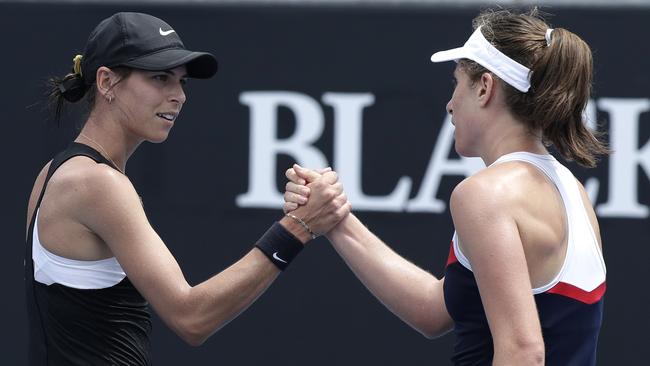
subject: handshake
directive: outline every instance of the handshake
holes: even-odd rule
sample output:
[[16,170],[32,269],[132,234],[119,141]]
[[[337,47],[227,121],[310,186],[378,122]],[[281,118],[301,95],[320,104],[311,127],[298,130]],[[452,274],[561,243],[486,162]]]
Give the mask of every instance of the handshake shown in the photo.
[[288,179],[285,189],[283,210],[288,218],[299,224],[303,230],[291,230],[297,238],[304,243],[317,236],[329,233],[339,222],[349,215],[352,207],[344,192],[342,184],[338,180],[337,173],[328,168],[317,171],[304,168],[295,164],[284,173]]
[[316,171],[295,164],[285,174],[288,179],[285,189],[283,210],[286,216],[271,227],[258,241],[256,245],[272,263],[281,270],[285,269],[302,249],[305,243],[319,235],[325,234],[333,247],[362,283],[391,311],[408,324],[430,339],[446,333],[453,328],[453,321],[445,309],[441,280],[400,256],[369,230],[355,215],[351,214],[351,207],[335,172],[328,168]]

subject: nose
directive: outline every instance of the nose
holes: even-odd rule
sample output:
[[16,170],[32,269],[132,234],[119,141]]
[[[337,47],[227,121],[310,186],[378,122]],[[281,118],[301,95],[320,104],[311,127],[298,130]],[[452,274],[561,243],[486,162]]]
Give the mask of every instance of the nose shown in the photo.
[[[449,115],[452,116],[453,116],[452,100],[451,102],[451,100],[447,103],[446,108],[446,109]],[[455,123],[453,118],[450,119],[453,126],[455,126]]]
[[183,85],[179,82],[174,89],[171,94],[170,98],[172,102],[175,102],[180,104],[180,105],[184,104],[186,100],[186,96],[184,92]]

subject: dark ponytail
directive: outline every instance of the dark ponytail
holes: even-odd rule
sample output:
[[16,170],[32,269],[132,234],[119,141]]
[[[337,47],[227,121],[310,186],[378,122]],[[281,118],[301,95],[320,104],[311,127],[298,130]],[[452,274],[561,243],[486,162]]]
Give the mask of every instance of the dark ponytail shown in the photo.
[[[54,109],[54,118],[58,123],[64,108],[65,102],[75,103],[82,99],[91,88],[86,82],[83,76],[82,67],[83,55],[78,55],[73,58],[73,64],[71,72],[62,78],[55,77],[48,79],[49,89],[48,97],[50,106]],[[89,108],[94,104],[94,93],[88,93],[93,96],[90,97]]]
[[[547,144],[552,144],[565,159],[575,161],[582,166],[595,167],[598,155],[611,153],[606,145],[598,139],[599,133],[588,129],[583,118],[583,113],[590,98],[592,82],[592,55],[589,46],[576,35],[562,28],[554,29],[550,36],[550,43],[546,39],[546,33],[549,27],[541,17],[537,8],[533,8],[528,14],[516,14],[506,10],[490,10],[482,12],[473,22],[474,29],[480,26],[485,38],[503,53],[531,70],[531,89],[526,93],[522,93],[506,83],[502,83],[505,93],[506,103],[515,117],[527,125],[531,131],[541,131],[543,141]],[[472,81],[478,80],[483,73],[489,71],[473,61],[461,60],[460,64],[467,72]]]
[[[82,68],[82,56],[78,55],[74,59],[74,63],[71,72],[62,78],[53,77],[48,80],[48,96],[50,108],[54,111],[54,120],[58,123],[63,113],[66,103],[76,103],[83,99],[86,101],[87,111],[91,111],[95,105],[96,85],[94,81],[89,84],[83,75]],[[111,88],[131,75],[132,69],[128,67],[115,67],[110,69],[121,77],[119,79]],[[91,69],[86,72],[97,72]]]
[[82,77],[77,74],[71,73],[62,78],[54,77],[50,78],[48,82],[49,86],[49,90],[48,97],[50,105],[54,111],[54,119],[58,122],[63,112],[65,103],[76,103],[84,97],[89,88],[85,83]]

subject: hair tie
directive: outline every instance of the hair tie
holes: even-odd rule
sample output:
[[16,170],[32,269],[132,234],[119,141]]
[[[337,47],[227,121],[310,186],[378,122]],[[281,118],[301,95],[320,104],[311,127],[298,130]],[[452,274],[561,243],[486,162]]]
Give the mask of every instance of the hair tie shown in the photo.
[[70,75],[60,82],[58,88],[63,98],[72,103],[76,102],[82,98],[85,94],[88,88],[83,79],[79,74],[73,74],[75,75]]
[[555,30],[551,28],[546,29],[545,38],[547,45],[547,47],[550,46],[552,33]]
[[73,65],[73,70],[74,74],[76,74],[80,76],[83,76],[81,68],[81,63],[83,56],[79,54],[77,54],[73,59],[74,64]]

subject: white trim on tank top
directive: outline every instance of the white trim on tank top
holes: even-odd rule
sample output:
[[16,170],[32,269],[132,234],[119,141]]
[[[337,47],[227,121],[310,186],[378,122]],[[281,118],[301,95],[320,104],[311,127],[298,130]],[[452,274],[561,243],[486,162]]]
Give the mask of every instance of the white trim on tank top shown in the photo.
[[[564,194],[570,194],[562,191],[571,189],[564,186],[562,190],[557,183],[562,181],[555,171],[549,171],[542,165],[535,161],[535,159],[545,160],[552,164],[559,164],[562,168],[568,169],[562,165],[550,154],[543,155],[526,152],[514,152],[502,156],[489,166],[504,162],[515,161],[519,161],[531,164],[548,177],[560,193],[564,208],[567,216],[567,220],[576,213],[572,213],[569,206],[568,197],[564,197]],[[586,291],[591,291],[605,281],[606,268],[602,254],[602,252],[598,246],[595,232],[588,218],[587,213],[582,204],[582,199],[580,194],[580,209],[576,209],[581,217],[578,218],[588,226],[589,238],[594,245],[588,248],[595,249],[598,260],[599,268],[591,268],[592,270],[599,271],[596,281],[591,280],[588,284],[573,282],[583,282],[578,279],[575,281],[568,279],[569,283]],[[569,262],[573,259],[576,248],[575,247],[574,235],[571,225],[567,225],[568,232],[567,245],[567,251],[562,266],[554,278],[546,284],[532,289],[533,294],[537,294],[545,292],[549,290],[563,280],[566,273]],[[472,271],[471,265],[468,259],[462,252],[459,245],[459,239],[455,231],[452,240],[455,254],[458,261],[466,268]],[[585,275],[579,272],[578,276]],[[575,177],[571,176],[575,182]],[[577,189],[577,181],[575,186]]]
[[38,217],[39,209],[37,209],[33,232],[32,249],[32,258],[34,262],[34,279],[38,282],[49,286],[50,285],[56,283],[72,288],[81,289],[99,289],[111,287],[122,281],[126,276],[121,266],[115,257],[100,260],[88,261],[76,260],[67,258],[54,254],[42,246],[38,233]]

